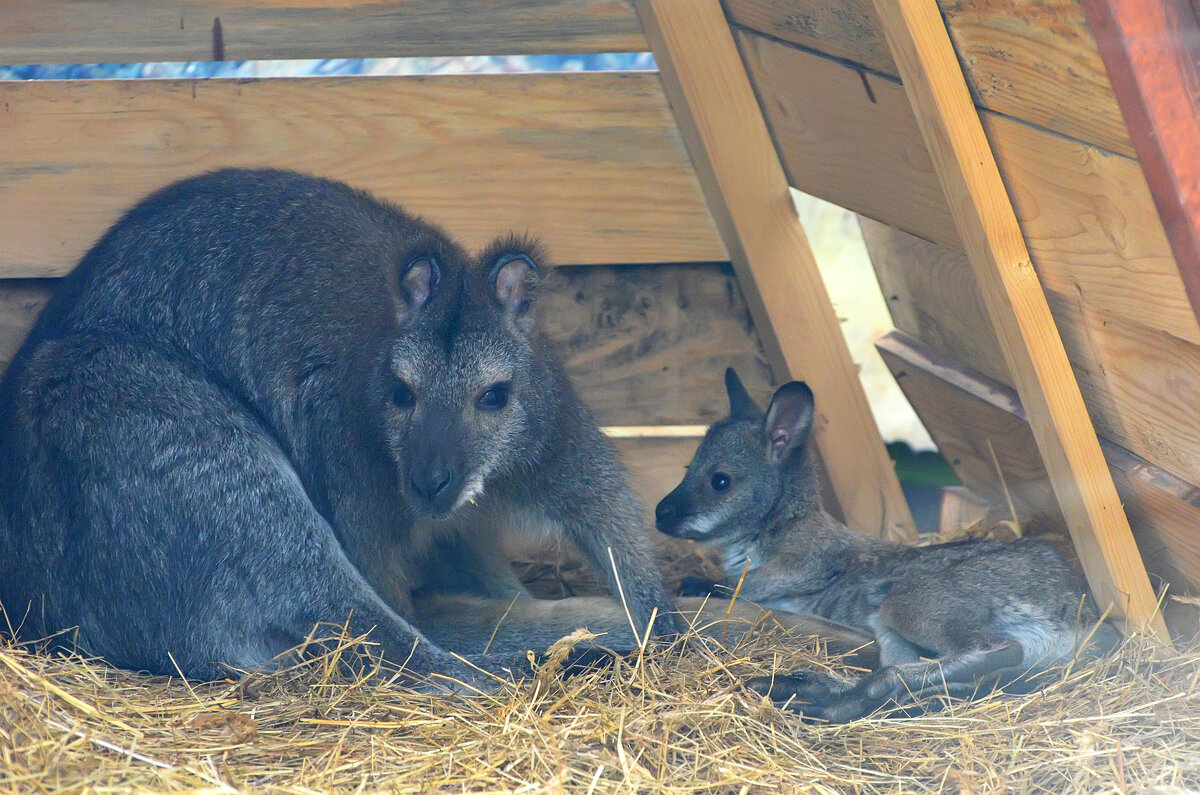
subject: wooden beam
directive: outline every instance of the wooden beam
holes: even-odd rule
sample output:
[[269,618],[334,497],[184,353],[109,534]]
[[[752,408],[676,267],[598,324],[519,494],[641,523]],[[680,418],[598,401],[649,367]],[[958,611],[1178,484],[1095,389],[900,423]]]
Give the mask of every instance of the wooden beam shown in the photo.
[[[1154,280],[1131,273],[1107,276],[1112,288],[1103,292],[1094,281],[1068,282],[1060,287],[1045,278],[1046,268],[1038,267],[1049,305],[1097,434],[1192,483],[1200,483],[1200,416],[1194,408],[1200,403],[1200,345],[1172,335],[1159,327],[1162,317],[1154,317]],[[897,328],[943,353],[999,381],[1013,385],[1002,350],[988,319],[986,307],[966,256],[863,219],[864,237]],[[1139,322],[1120,296],[1129,294],[1142,308],[1148,325]],[[1125,272],[1120,262],[1107,269],[1097,252],[1095,271]],[[1016,183],[1031,190],[1030,179]],[[1039,178],[1053,179],[1057,172],[1051,171]],[[1180,285],[1177,297],[1187,303]]]
[[[440,0],[343,0],[333,3],[298,0],[108,0],[4,0],[0,23],[0,58],[7,64],[69,64],[183,61],[351,58],[643,51],[646,45],[631,7],[622,0],[491,0],[469,3]],[[220,20],[219,44],[215,42],[214,25]]]
[[805,377],[817,395],[816,441],[844,516],[858,531],[907,538],[914,533],[911,517],[864,394],[837,319],[791,201],[786,180],[718,0],[637,0],[636,7],[662,74],[666,92],[714,218],[725,241],[773,367],[780,377]]
[[[901,333],[894,332],[881,339],[876,345],[897,381],[962,481],[973,491],[1004,507],[1011,495],[1021,519],[1065,533],[1068,529],[1055,499],[1034,438],[1015,391],[947,357]],[[1114,443],[1101,439],[1101,448],[1133,528],[1137,544],[1149,570],[1169,583],[1172,593],[1196,593],[1200,584],[1200,490]],[[997,461],[1004,481],[996,470]]]
[[1083,0],[1083,5],[1100,46],[1100,51],[1168,238],[1194,310],[1200,318],[1200,157],[1200,27],[1200,23],[1189,0]]
[[579,264],[722,261],[728,259],[675,126],[657,75],[650,73],[546,74],[182,80],[0,81],[0,277],[45,277],[65,274],[120,213],[150,192],[174,180],[210,169],[231,165],[293,168],[337,178],[396,202],[438,224],[472,248],[509,229],[542,235],[557,262]]
[[1038,444],[1048,474],[1096,599],[1135,628],[1145,628],[1166,641],[1168,636],[1150,584],[1048,306],[1022,238],[1022,234],[935,0],[875,0],[875,6],[948,202]]

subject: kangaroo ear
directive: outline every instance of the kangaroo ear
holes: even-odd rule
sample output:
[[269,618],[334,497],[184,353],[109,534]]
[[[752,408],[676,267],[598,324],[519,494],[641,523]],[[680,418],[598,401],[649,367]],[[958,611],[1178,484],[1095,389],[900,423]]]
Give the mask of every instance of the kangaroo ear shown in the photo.
[[405,306],[402,314],[407,318],[419,311],[429,299],[440,282],[441,274],[436,258],[431,254],[422,254],[413,258],[401,267],[399,272],[400,290]]
[[814,400],[812,392],[804,382],[790,382],[777,390],[767,411],[764,427],[769,440],[768,456],[773,463],[778,463],[784,460],[790,452],[802,445],[810,434],[814,415]]
[[730,416],[734,418],[747,419],[757,419],[763,414],[748,393],[734,369],[730,367],[725,372],[725,384],[730,403]]
[[498,257],[492,266],[490,277],[496,299],[506,314],[514,316],[525,314],[531,305],[531,300],[540,276],[538,265],[530,255],[523,252],[509,252]]

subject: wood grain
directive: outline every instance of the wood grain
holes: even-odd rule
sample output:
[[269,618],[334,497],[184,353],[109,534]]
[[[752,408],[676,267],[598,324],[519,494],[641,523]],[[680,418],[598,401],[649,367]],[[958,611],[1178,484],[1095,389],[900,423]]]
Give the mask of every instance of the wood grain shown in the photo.
[[953,220],[904,92],[898,82],[858,71],[841,63],[754,34],[739,32],[737,40],[772,135],[781,156],[789,183],[798,189],[944,245],[959,246]]
[[[1094,39],[1077,0],[939,0],[940,9],[948,26],[976,105],[1127,155],[1134,153]],[[892,76],[899,74],[887,46],[877,15],[869,0],[724,0],[729,17],[734,24]]]
[[1101,51],[1119,103],[1129,127],[1133,143],[1164,225],[1195,313],[1200,317],[1200,164],[1196,156],[1200,143],[1200,22],[1189,0],[1083,0],[1083,6],[1102,46]]
[[1090,307],[1164,331],[1189,342],[1200,343],[1200,330],[1145,180],[1137,161],[1067,139],[994,114],[983,114],[986,130],[1044,288],[1065,295],[1073,295]]
[[[773,382],[745,302],[729,265],[589,266],[555,269],[538,303],[549,336],[558,342],[572,380],[603,425],[707,425],[728,414],[723,379],[725,367],[735,366],[752,394],[764,404],[772,392]],[[7,366],[51,292],[56,280],[0,280],[0,371]]]
[[726,257],[655,74],[593,73],[585,74],[227,80],[137,80],[0,82],[0,263],[0,276],[48,276],[64,274],[119,213],[150,191],[178,178],[227,165],[288,167],[337,178],[396,201],[439,224],[471,246],[479,246],[499,232],[529,230],[543,236],[557,262],[570,263],[723,261]]
[[[1032,432],[1013,390],[944,357],[902,334],[892,333],[877,343],[881,354],[956,472],[968,487],[999,505],[1006,501],[1005,488],[1014,499],[1021,517],[1056,528],[1067,528],[1052,493]],[[1101,441],[1101,447],[1132,526],[1136,542],[1149,570],[1172,585],[1172,592],[1200,590],[1200,490],[1110,442]],[[992,460],[993,450],[1005,476],[1002,484]]]
[[[1085,291],[1068,284],[1061,292],[1046,284],[1046,297],[1089,413],[1099,435],[1192,483],[1200,483],[1200,459],[1193,453],[1200,448],[1200,415],[1193,409],[1200,399],[1200,346],[1102,308]],[[998,341],[989,324],[983,299],[965,256],[869,221],[863,221],[864,235],[897,328],[924,344],[996,380],[1013,385]],[[1130,278],[1125,290],[1136,295],[1143,281]],[[1155,309],[1147,302],[1144,310],[1149,316]]]
[[643,51],[646,44],[628,0],[488,0],[484,2],[449,2],[442,0],[337,0],[328,3],[311,0],[179,0],[169,3],[146,0],[5,0],[0,20],[0,58],[8,64],[55,64],[221,60],[213,52],[213,21],[219,17],[226,60],[345,58]]
[[[984,124],[1040,280],[1044,288],[1080,298],[1090,307],[1200,344],[1200,332],[1138,162],[993,113],[983,113]],[[801,189],[918,236],[961,251],[962,244],[900,83],[857,72],[844,64],[749,34],[741,35],[750,73],[755,77],[762,106],[790,180]],[[867,79],[874,103],[866,95],[862,80]]]
[[935,0],[874,0],[884,31],[962,240],[1036,440],[1051,483],[1092,589],[1100,605],[1109,605],[1133,627],[1146,627],[1164,640],[1169,639],[1132,535],[1053,319],[1022,238],[1022,234]]
[[715,220],[729,251],[775,373],[806,378],[818,396],[815,438],[842,512],[851,526],[874,535],[911,536],[914,532],[911,516],[869,408],[839,324],[793,206],[784,174],[718,0],[638,0],[635,5],[662,73],[664,86]]
[[866,218],[859,218],[864,240],[894,324],[897,328],[926,345],[963,362],[969,362],[973,369],[996,380],[1012,385],[1003,352],[989,321],[983,298],[969,264],[963,254]]

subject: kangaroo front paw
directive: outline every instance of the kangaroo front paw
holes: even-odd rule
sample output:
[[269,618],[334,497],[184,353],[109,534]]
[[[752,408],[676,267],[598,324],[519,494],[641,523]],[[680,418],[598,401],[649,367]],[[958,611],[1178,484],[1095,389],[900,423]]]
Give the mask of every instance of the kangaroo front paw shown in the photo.
[[687,597],[694,597],[717,596],[717,584],[713,582],[700,577],[689,576],[683,579],[680,584],[677,595]]

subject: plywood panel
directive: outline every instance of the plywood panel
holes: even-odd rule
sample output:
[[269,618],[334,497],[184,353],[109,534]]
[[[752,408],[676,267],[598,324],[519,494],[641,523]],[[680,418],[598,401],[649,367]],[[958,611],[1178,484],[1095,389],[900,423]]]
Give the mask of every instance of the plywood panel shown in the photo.
[[862,73],[842,63],[742,31],[736,37],[791,186],[943,245],[958,246],[958,235],[904,92],[897,81]]
[[[1065,526],[1049,488],[1048,481],[1032,435],[1014,391],[930,350],[901,334],[892,334],[880,341],[879,350],[961,480],[973,490],[1001,503],[1006,486],[1024,516],[1061,528]],[[1198,590],[1200,584],[1200,490],[1110,442],[1101,441],[1102,449],[1148,569],[1173,584],[1175,589]],[[992,459],[993,449],[1005,478],[1003,486]]]
[[586,74],[177,81],[58,81],[0,84],[0,276],[58,276],[71,268],[88,245],[125,209],[146,193],[177,178],[227,164],[290,167],[338,178],[396,201],[438,223],[473,247],[511,228],[541,233],[556,260],[564,263],[718,261],[726,258],[664,99],[657,74]]
[[580,392],[606,425],[710,424],[728,414],[723,378],[725,367],[735,366],[755,397],[765,403],[772,391],[772,374],[759,344],[747,305],[729,266],[663,266],[559,268],[542,305],[549,333],[565,346],[566,362]]
[[[1077,0],[938,0],[977,105],[1131,156],[1134,153],[1095,43]],[[723,0],[731,20],[753,30],[896,77],[897,73],[870,0]]]
[[[548,280],[540,305],[547,331],[560,347],[574,382],[603,425],[707,425],[725,416],[728,410],[723,381],[725,367],[735,366],[754,396],[764,404],[772,392],[772,378],[740,290],[728,264],[644,266],[591,266],[557,269]],[[6,367],[50,294],[54,280],[0,280],[0,370]]]
[[308,0],[179,0],[170,3],[148,0],[5,0],[0,20],[0,59],[9,64],[53,64],[222,60],[214,55],[213,22],[219,18],[224,60],[429,56],[639,51],[647,47],[633,12],[626,0],[488,0],[484,2],[431,0],[340,0],[331,3]]

